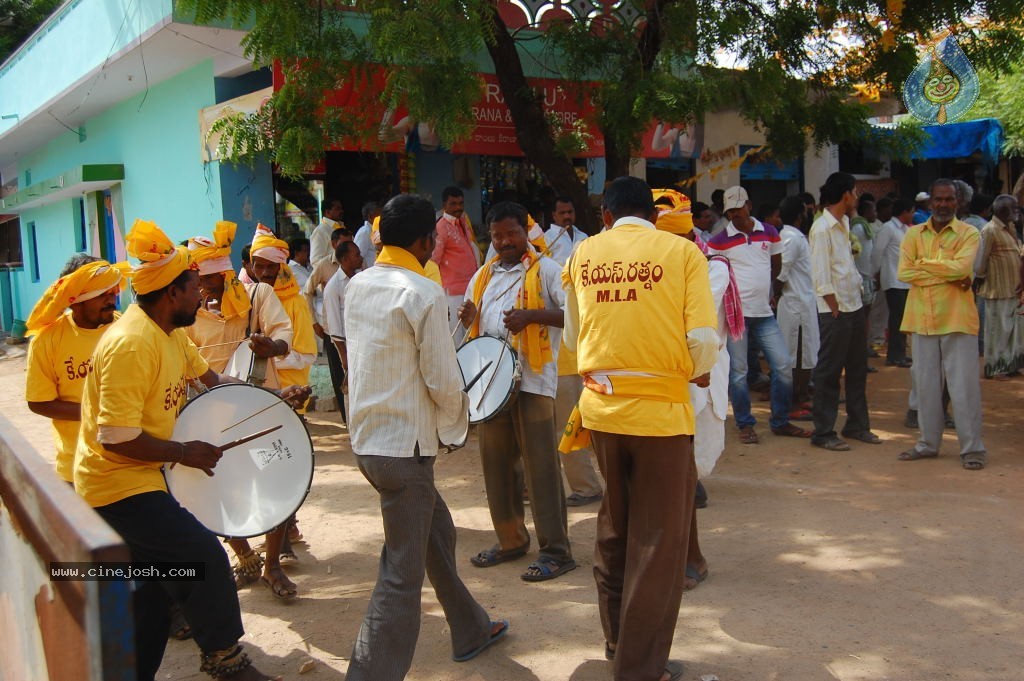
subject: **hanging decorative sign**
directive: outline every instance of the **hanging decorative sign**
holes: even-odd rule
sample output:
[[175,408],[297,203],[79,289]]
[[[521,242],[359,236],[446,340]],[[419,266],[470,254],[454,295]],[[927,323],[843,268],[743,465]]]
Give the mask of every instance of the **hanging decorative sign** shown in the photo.
[[932,47],[928,54],[912,72],[904,84],[903,98],[909,112],[923,122],[943,124],[957,120],[969,110],[979,96],[980,84],[976,71],[952,35],[948,36]]

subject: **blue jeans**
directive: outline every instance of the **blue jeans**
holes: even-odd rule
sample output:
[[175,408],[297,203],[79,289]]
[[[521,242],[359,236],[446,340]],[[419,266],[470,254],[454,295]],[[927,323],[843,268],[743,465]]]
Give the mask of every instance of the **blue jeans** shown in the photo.
[[768,317],[745,317],[745,333],[738,341],[729,338],[727,346],[730,357],[730,377],[729,394],[737,427],[742,428],[755,425],[756,421],[751,412],[751,405],[747,380],[748,363],[747,354],[749,337],[753,337],[764,353],[771,372],[771,412],[770,425],[773,430],[788,425],[792,394],[792,369],[788,348],[774,316]]

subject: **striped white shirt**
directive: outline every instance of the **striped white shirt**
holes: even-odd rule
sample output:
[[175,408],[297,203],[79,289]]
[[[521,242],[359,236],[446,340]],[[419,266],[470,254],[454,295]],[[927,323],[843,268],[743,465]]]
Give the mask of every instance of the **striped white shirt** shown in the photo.
[[378,263],[350,280],[346,293],[346,298],[358,300],[360,304],[346,306],[344,312],[349,368],[349,429],[352,448],[357,455],[412,457],[418,443],[420,455],[436,455],[439,441],[449,445],[460,442],[468,427],[468,400],[462,391],[463,382],[450,334],[447,297],[437,284],[404,268]]
[[828,294],[835,295],[839,312],[853,312],[862,308],[861,287],[862,281],[861,276],[855,265],[850,237],[849,218],[844,215],[840,223],[827,208],[819,218],[814,221],[809,233],[812,272],[819,313],[830,313],[830,309],[824,298]]

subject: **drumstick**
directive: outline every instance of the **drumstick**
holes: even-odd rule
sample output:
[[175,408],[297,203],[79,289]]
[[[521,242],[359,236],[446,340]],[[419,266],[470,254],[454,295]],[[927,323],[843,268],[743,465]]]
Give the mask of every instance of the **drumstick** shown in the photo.
[[[222,452],[271,433],[281,428],[281,425],[277,425],[224,444],[219,447]],[[177,465],[178,461],[176,461],[171,463],[170,468],[172,469]]]
[[505,350],[508,345],[508,339],[509,333],[507,332],[497,360],[497,364],[494,371],[490,376],[478,400],[475,408],[479,409],[498,372]]
[[468,383],[464,388],[464,392],[468,393],[473,386],[477,383],[484,373],[493,363],[493,361],[488,361],[472,379]]
[[267,411],[280,404],[288,404],[282,400],[281,401],[273,403],[269,405],[225,428],[219,432],[223,433],[243,423]]
[[236,345],[244,342],[250,339],[244,338],[238,340],[225,342],[206,345],[201,346],[197,346],[197,349],[203,349],[223,346],[226,345]]
[[219,448],[223,451],[239,446],[252,440],[262,437],[280,429],[282,426],[280,424],[252,434],[221,445]]

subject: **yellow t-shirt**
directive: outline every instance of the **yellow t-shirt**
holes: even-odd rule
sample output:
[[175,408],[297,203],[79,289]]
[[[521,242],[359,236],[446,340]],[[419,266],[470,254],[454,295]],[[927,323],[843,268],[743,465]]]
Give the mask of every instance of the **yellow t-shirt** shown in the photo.
[[[67,312],[55,322],[42,330],[34,337],[29,347],[26,375],[26,389],[25,394],[27,402],[49,402],[55,400],[77,403],[81,403],[84,385],[91,366],[91,357],[98,342],[110,324],[94,329],[79,328],[74,322],[71,313]],[[61,478],[69,482],[73,482],[73,464],[79,431],[80,421],[52,419],[56,455],[56,471]],[[115,320],[119,317],[119,313],[115,313]]]
[[[281,301],[284,310],[290,320],[293,337],[291,348],[297,353],[314,356],[318,353],[313,328],[313,321],[307,300],[304,296],[297,295]],[[308,365],[301,369],[276,368],[282,389],[295,385],[308,385],[311,366]]]
[[567,295],[576,295],[579,317],[579,336],[576,350],[579,374],[614,370],[643,372],[682,381],[681,391],[665,400],[601,393],[585,388],[579,404],[585,428],[604,432],[644,436],[669,436],[694,433],[694,418],[686,384],[692,377],[693,365],[687,345],[686,332],[699,327],[717,328],[717,314],[711,293],[706,258],[692,242],[667,232],[657,231],[648,223],[623,221],[607,231],[583,241],[567,263],[562,277],[567,283]]
[[187,378],[196,378],[208,371],[208,365],[180,327],[168,335],[134,303],[115,324],[110,325],[95,349],[91,372],[86,380],[82,401],[82,419],[74,466],[74,481],[77,492],[93,507],[104,506],[141,493],[166,490],[160,462],[149,462],[122,456],[107,450],[99,441],[99,426],[109,426],[138,428],[157,439],[171,439],[177,416],[186,401]]

